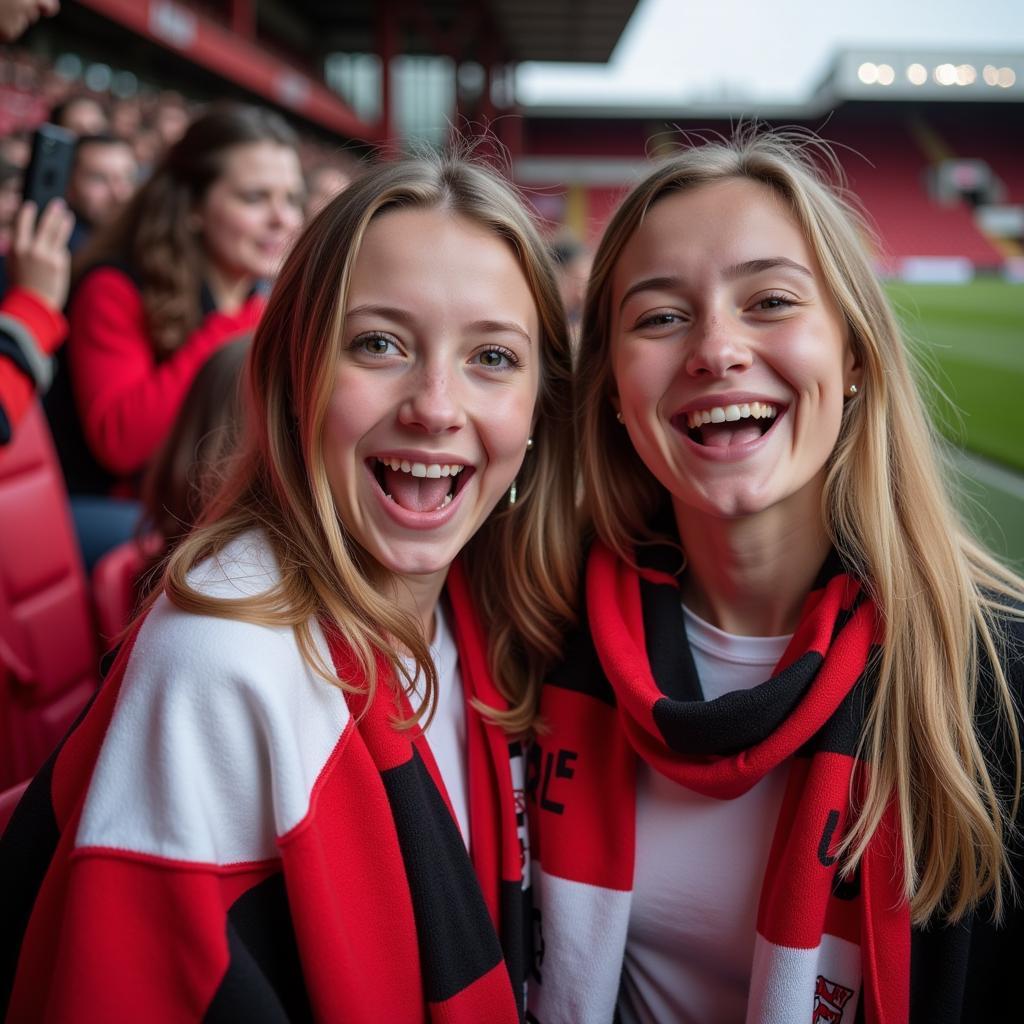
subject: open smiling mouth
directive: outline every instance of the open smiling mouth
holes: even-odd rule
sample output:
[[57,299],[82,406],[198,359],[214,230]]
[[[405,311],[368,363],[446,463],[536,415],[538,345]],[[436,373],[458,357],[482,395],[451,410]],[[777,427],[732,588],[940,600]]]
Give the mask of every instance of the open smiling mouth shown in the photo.
[[775,424],[779,415],[785,412],[785,407],[763,402],[752,402],[711,407],[681,414],[673,418],[677,428],[683,430],[694,443],[705,447],[724,448],[751,443],[764,436]]
[[387,457],[374,457],[370,462],[374,476],[385,497],[407,511],[422,513],[436,512],[446,508],[462,490],[474,471],[474,467],[456,463],[423,463]]

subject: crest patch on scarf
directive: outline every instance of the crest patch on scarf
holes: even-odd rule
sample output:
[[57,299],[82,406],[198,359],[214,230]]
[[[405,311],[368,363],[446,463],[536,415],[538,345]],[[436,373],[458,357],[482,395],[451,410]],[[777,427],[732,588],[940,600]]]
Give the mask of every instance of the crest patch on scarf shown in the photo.
[[853,990],[834,982],[818,974],[816,981],[811,1024],[842,1024],[844,1008],[854,994]]

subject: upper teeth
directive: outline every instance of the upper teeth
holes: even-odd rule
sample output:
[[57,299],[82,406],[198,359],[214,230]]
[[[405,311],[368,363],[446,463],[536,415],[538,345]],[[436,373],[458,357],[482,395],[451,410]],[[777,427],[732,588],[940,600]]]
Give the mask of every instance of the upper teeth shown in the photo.
[[405,460],[378,458],[378,461],[393,470],[409,473],[415,477],[428,478],[437,478],[455,476],[465,468],[463,464],[427,464]]
[[746,418],[774,418],[778,412],[777,407],[768,403],[752,402],[753,403],[732,404],[721,407],[715,407],[687,413],[688,428],[693,429],[708,423],[717,423],[737,421]]

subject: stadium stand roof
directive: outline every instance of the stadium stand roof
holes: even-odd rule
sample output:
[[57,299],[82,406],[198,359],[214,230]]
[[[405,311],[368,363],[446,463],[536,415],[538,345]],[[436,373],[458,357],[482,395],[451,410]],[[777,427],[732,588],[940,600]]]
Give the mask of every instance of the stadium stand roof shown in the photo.
[[[362,117],[324,82],[324,60],[333,53],[372,54],[386,62],[397,56],[438,56],[483,67],[488,98],[491,73],[523,61],[602,62],[609,58],[639,0],[309,0],[196,0],[188,5],[167,0],[79,0],[64,20],[70,27],[73,20],[82,40],[126,32],[117,45],[143,62],[148,59],[136,41],[160,62],[160,55],[190,64],[205,74],[278,105],[314,125],[350,139],[382,143],[392,139],[395,127],[388,75],[381,80],[382,114],[378,119]],[[496,114],[487,99],[479,112],[487,122]]]
[[[406,36],[404,52],[415,54],[438,54],[438,35],[448,34],[452,42],[468,43],[477,26],[495,34],[497,46],[506,61],[607,62],[639,0],[480,0],[471,4],[463,0],[413,0],[402,9],[420,29]],[[293,0],[290,9],[316,28],[320,45],[327,49],[366,51],[375,50],[381,8],[388,5],[377,0]],[[471,60],[470,47],[462,46],[462,55]]]

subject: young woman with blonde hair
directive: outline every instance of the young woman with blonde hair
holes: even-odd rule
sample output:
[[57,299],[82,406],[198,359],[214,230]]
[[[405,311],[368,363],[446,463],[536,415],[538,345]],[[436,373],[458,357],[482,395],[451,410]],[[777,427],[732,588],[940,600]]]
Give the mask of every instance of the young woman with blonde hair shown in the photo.
[[540,738],[530,772],[541,936],[531,1008],[540,1024],[612,1021],[882,1022],[1001,1019],[1017,1016],[1015,986],[1024,930],[1019,904],[1023,584],[971,538],[955,511],[898,324],[870,265],[863,222],[826,176],[830,153],[814,139],[750,132],[684,150],[655,169],[624,199],[598,249],[588,291],[580,355],[579,418],[585,498],[594,536],[586,571],[587,628],[569,643],[566,663],[542,690]]
[[14,977],[9,1018],[131,1020],[520,1021],[523,991],[524,862],[515,737],[531,724],[539,679],[558,649],[575,586],[570,355],[555,279],[541,241],[517,196],[497,175],[464,160],[439,158],[388,164],[361,178],[317,216],[285,263],[253,342],[247,375],[246,431],[231,472],[197,527],[173,552],[159,597],[132,630],[97,701],[20,805],[3,844],[13,859],[34,818],[50,828],[27,873],[56,846],[42,885],[5,870],[11,894],[7,972]]

